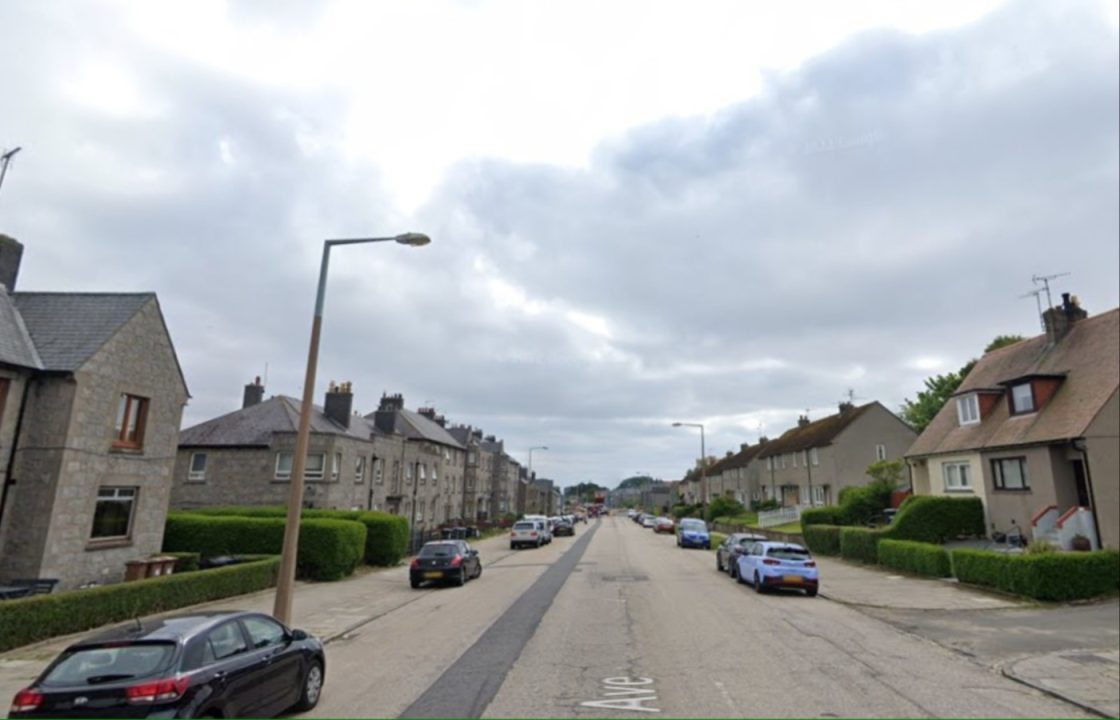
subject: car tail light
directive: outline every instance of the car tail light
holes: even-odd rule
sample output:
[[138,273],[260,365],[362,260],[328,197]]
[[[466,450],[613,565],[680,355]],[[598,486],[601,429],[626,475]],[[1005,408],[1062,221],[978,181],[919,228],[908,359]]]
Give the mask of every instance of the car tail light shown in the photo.
[[815,561],[807,561],[804,563],[804,567],[816,567],[816,565]]
[[462,561],[462,555],[456,555],[450,563],[451,567],[457,567],[461,565]]
[[419,567],[419,560],[418,558],[414,558],[410,563],[410,567],[411,569],[415,569]]
[[535,531],[534,531],[530,533],[530,537],[533,538],[534,538],[538,537],[538,533]]
[[762,564],[774,566],[781,564],[779,560],[768,558],[762,560]]
[[12,712],[25,712],[37,709],[42,703],[44,698],[43,694],[29,689],[25,689],[20,691],[14,696],[10,710]]
[[165,679],[137,684],[126,688],[126,697],[130,703],[151,703],[179,699],[186,690],[189,684],[189,675],[173,679]]

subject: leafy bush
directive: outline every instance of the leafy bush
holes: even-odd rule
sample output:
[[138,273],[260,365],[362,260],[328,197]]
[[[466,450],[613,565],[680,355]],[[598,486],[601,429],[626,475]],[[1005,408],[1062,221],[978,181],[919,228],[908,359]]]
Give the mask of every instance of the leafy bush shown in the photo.
[[718,496],[710,501],[706,509],[705,518],[710,521],[716,518],[737,516],[742,514],[746,511],[742,504],[735,500],[724,496]]
[[166,552],[160,554],[166,556],[175,557],[177,560],[174,570],[176,574],[196,571],[200,569],[200,562],[201,558],[200,553],[194,552]]
[[940,544],[960,536],[976,536],[984,534],[984,514],[982,502],[978,497],[959,498],[938,496],[911,496],[904,501],[892,523],[884,531],[893,539],[901,539]]
[[939,545],[903,540],[881,539],[877,545],[878,564],[898,570],[933,577],[950,577],[952,573],[949,552]]
[[841,554],[841,542],[840,537],[842,528],[834,525],[822,525],[814,524],[803,527],[802,536],[808,548],[813,554],[836,556]]
[[688,517],[701,517],[701,506],[697,504],[691,505],[679,504],[674,506],[671,511],[674,519],[679,520]]
[[1120,552],[1113,550],[1073,553],[1050,553],[1031,555],[1013,555],[982,550],[960,549],[952,552],[953,569],[958,579],[962,582],[986,586],[1044,601],[1062,601],[1095,597],[1113,593],[1120,589]]
[[846,520],[846,515],[843,508],[838,506],[826,506],[824,507],[806,509],[801,513],[800,520],[803,531],[811,525],[834,525],[836,526],[848,524]]
[[5,601],[0,604],[0,652],[48,638],[82,631],[148,614],[167,611],[195,604],[262,590],[275,585],[279,567],[279,557],[270,557],[224,568],[164,576],[131,582]]
[[864,525],[882,517],[883,511],[890,506],[891,494],[897,485],[885,479],[876,479],[863,486],[844,487],[840,492],[838,498],[843,511],[846,524],[857,525]]
[[1025,554],[1030,555],[1050,554],[1058,552],[1057,550],[1049,541],[1037,539],[1032,541],[1031,541],[1025,549]]
[[713,531],[709,533],[710,543],[710,549],[714,551],[715,549],[725,541],[727,535],[723,533]]
[[[276,517],[210,516],[169,512],[165,528],[164,549],[168,551],[195,551],[206,557],[229,554],[254,553],[277,554],[282,550],[285,519]],[[314,518],[301,520],[297,558],[297,571],[301,577],[319,580],[336,580],[351,573],[363,556],[367,531],[364,525],[352,521]]]
[[860,527],[842,527],[840,533],[840,553],[843,558],[870,564],[876,563],[878,558],[877,553],[877,546],[882,534],[878,531]]
[[[406,554],[408,543],[408,521],[403,517],[376,511],[355,511],[311,509],[302,511],[300,519],[336,519],[360,522],[367,527],[364,557],[365,564],[384,566],[396,565]],[[286,517],[287,511],[284,506],[218,506],[206,508],[193,509],[187,512],[194,515],[281,518]]]
[[755,512],[770,511],[779,509],[781,506],[778,500],[772,498],[764,500],[751,502],[751,510]]

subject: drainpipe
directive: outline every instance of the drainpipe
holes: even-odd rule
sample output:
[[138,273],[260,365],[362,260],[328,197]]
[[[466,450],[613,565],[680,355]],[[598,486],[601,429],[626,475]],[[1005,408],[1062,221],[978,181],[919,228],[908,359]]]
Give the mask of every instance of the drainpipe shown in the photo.
[[1100,524],[1098,519],[1094,492],[1093,487],[1085,438],[1077,438],[1072,441],[1073,447],[1081,453],[1086,483],[1086,487],[1089,497],[1090,509],[1097,537],[1098,548],[1103,547],[1100,536]]
[[813,495],[812,474],[809,459],[809,451],[804,451],[803,459],[807,470],[808,487],[809,497],[809,504],[810,508],[815,506]]
[[0,490],[0,527],[2,523],[8,495],[9,486],[15,483],[12,473],[22,428],[29,390],[32,381],[32,377],[27,377],[24,384],[19,411],[8,461],[3,486]]

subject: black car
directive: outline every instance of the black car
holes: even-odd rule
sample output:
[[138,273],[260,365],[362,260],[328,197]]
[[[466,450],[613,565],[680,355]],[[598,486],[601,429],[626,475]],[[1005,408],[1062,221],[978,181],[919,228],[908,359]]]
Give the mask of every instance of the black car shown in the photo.
[[575,532],[574,527],[569,521],[562,521],[553,528],[553,536],[574,536]]
[[237,611],[209,611],[129,623],[91,637],[67,647],[30,686],[15,695],[8,717],[219,717],[272,716],[289,710],[306,711],[318,704],[325,675],[325,661],[322,642],[300,630],[291,630],[265,614]]
[[461,586],[469,580],[481,576],[482,568],[478,551],[471,548],[468,543],[462,540],[445,540],[426,543],[410,564],[410,583],[412,588],[418,588],[425,582],[448,582]]
[[716,551],[717,565],[717,570],[721,572],[727,572],[732,578],[736,578],[737,568],[737,557],[747,551],[754,542],[769,540],[767,536],[758,534],[740,533],[733,533],[726,538],[723,543],[718,546]]

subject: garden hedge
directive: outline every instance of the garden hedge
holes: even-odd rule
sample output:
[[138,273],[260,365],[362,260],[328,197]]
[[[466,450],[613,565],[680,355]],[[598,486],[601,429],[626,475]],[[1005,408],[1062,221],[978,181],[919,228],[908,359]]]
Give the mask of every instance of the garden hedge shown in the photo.
[[177,561],[173,571],[176,573],[183,573],[196,571],[200,569],[201,554],[197,552],[165,552],[159,554],[165,556],[175,557]]
[[983,505],[978,497],[961,498],[938,496],[912,496],[904,500],[893,522],[883,530],[890,538],[940,544],[961,536],[981,536],[985,534]]
[[836,556],[841,555],[841,542],[840,537],[842,528],[840,526],[811,524],[803,528],[802,536],[809,550],[814,554]]
[[[165,528],[164,551],[197,551],[205,557],[231,554],[258,553],[276,554],[282,551],[285,518],[201,515],[169,512]],[[301,520],[297,558],[297,572],[301,577],[326,581],[337,580],[352,573],[363,557],[367,530],[364,524],[345,520],[310,518]]]
[[878,558],[877,551],[877,545],[882,536],[882,532],[862,527],[842,527],[840,531],[840,553],[843,558],[870,564],[875,564]]
[[[364,556],[365,563],[370,565],[395,566],[406,554],[408,545],[408,523],[405,518],[387,513],[374,511],[352,511],[317,509],[306,509],[301,514],[301,519],[334,519],[360,522],[367,527]],[[282,506],[220,506],[207,508],[191,509],[189,513],[202,515],[281,518],[286,517],[286,508]]]
[[0,605],[0,652],[49,638],[83,631],[153,613],[164,612],[191,605],[266,589],[275,585],[279,567],[279,557],[269,557],[217,569],[171,575],[130,582],[4,601]]
[[931,577],[952,577],[951,563],[948,551],[940,545],[904,540],[880,539],[877,548],[877,556],[879,564],[893,569]]
[[952,552],[953,571],[961,582],[985,586],[1043,601],[1063,601],[1088,598],[1111,594],[1120,590],[1120,553],[1116,550],[1104,550],[1089,552],[1069,552],[1033,555],[1014,555],[983,550],[959,549]]
[[808,527],[812,525],[828,525],[839,526],[849,524],[843,507],[833,505],[824,507],[805,509],[801,514],[800,519],[803,531]]

